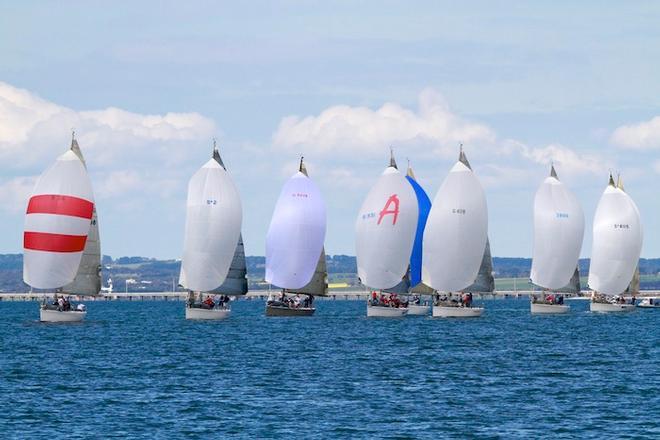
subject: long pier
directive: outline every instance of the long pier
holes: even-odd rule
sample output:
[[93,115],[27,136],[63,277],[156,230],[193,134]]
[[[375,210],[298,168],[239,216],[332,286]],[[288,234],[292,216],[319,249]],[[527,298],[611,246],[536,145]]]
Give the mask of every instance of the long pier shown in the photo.
[[[132,301],[183,301],[187,299],[188,292],[175,291],[177,292],[114,292],[110,293],[104,292],[98,296],[92,297],[82,297],[70,296],[76,300],[93,301],[113,301],[117,300]],[[52,298],[54,293],[32,292],[0,292],[0,302],[13,301],[42,301],[46,298]],[[363,290],[354,290],[350,291],[344,291],[330,292],[327,297],[319,297],[318,300],[365,300],[370,297],[370,293]],[[516,298],[527,297],[532,294],[540,294],[540,291],[498,291],[491,294],[475,294],[475,298],[480,299]],[[246,300],[265,300],[269,294],[267,290],[250,291],[245,297]],[[655,290],[641,291],[637,297],[659,297],[660,291]],[[590,298],[590,291],[584,291],[581,296],[564,295],[568,298]],[[280,291],[271,291],[276,296]]]

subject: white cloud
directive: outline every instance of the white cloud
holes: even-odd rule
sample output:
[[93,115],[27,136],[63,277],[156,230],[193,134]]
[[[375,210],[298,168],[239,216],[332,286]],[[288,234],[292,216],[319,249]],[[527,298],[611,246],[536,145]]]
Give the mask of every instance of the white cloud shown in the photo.
[[152,115],[135,113],[112,107],[100,110],[78,111],[47,101],[25,90],[16,88],[0,81],[0,158],[18,167],[29,166],[55,156],[65,148],[72,127],[76,129],[82,149],[86,152],[92,152],[98,164],[106,164],[118,158],[130,159],[146,151],[155,152],[172,151],[174,147],[186,142],[209,139],[217,130],[213,121],[197,113],[167,113],[163,115]]
[[4,211],[16,214],[17,213],[24,213],[27,206],[27,201],[37,180],[37,176],[19,176],[0,183],[0,208]]
[[538,164],[547,165],[554,163],[559,173],[575,174],[586,173],[597,174],[606,172],[611,166],[601,157],[595,153],[579,153],[565,146],[558,144],[552,144],[542,147],[530,147],[519,143],[520,152],[522,156]]
[[611,135],[610,140],[613,144],[624,148],[635,149],[651,149],[660,148],[660,116],[656,116],[650,120],[618,127]]
[[283,118],[273,136],[273,145],[282,150],[298,152],[302,151],[336,155],[341,154],[354,154],[357,150],[363,155],[371,155],[380,154],[391,145],[417,148],[418,152],[427,151],[431,152],[449,144],[454,151],[458,142],[474,143],[479,142],[491,142],[495,140],[495,134],[485,125],[468,121],[452,113],[442,96],[430,88],[420,92],[417,111],[407,109],[396,103],[386,103],[376,110],[363,107],[354,107],[343,105],[333,106],[323,111],[317,116],[290,116]]

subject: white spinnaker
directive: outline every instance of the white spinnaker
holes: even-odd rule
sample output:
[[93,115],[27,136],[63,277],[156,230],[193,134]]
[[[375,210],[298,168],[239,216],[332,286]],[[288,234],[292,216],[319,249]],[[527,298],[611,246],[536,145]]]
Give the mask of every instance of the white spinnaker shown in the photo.
[[215,159],[210,159],[191,179],[188,186],[187,210],[183,256],[179,283],[187,289],[195,291],[209,291],[215,289],[224,282],[230,267],[240,235],[242,219],[242,208],[239,194],[230,176]]
[[301,172],[298,172],[287,181],[282,189],[273,214],[266,238],[266,270],[265,277],[266,281],[278,287],[288,289],[299,289],[309,283],[314,273],[322,251],[326,232],[326,207],[320,191],[315,183]]
[[612,295],[620,294],[626,289],[634,274],[640,256],[643,238],[643,233],[639,211],[635,203],[623,190],[610,185],[605,190],[598,204],[594,218],[593,229],[593,239],[588,284],[590,288],[603,294]]
[[575,270],[578,261],[583,239],[584,229],[584,214],[577,198],[564,184],[554,177],[547,177],[537,191],[534,202],[534,237],[533,258],[530,278],[534,284],[549,289],[560,289],[568,284]]
[[402,174],[395,167],[388,167],[370,191],[360,209],[356,222],[356,253],[359,278],[364,285],[377,289],[387,289],[399,284],[406,273],[409,265],[416,232],[419,208],[414,190]]
[[472,170],[461,162],[457,162],[452,168],[440,188],[433,202],[426,226],[423,242],[423,262],[422,277],[425,284],[439,291],[449,292],[462,290],[472,284],[476,278],[483,258],[487,237],[488,220],[486,199],[483,189]]
[[79,267],[85,242],[90,229],[90,222],[94,205],[93,191],[89,177],[84,165],[72,150],[63,154],[39,177],[29,200],[25,221],[23,278],[26,283],[34,288],[47,289],[60,288],[73,280]]

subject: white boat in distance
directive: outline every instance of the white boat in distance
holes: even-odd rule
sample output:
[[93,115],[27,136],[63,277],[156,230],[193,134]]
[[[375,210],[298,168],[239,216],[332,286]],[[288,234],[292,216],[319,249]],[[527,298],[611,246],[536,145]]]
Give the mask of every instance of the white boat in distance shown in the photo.
[[[462,292],[472,284],[476,279],[483,260],[487,242],[488,215],[485,194],[466,157],[461,146],[459,159],[447,175],[433,201],[424,236],[423,253],[423,268],[422,275],[424,283],[439,292]],[[446,300],[433,305],[433,317],[480,317],[483,312],[483,307],[471,307],[471,303],[462,303]]]
[[[227,318],[231,313],[225,301],[215,301],[212,297],[214,290],[224,284],[238,248],[242,243],[241,239],[242,207],[240,197],[234,183],[222,164],[217,147],[214,141],[212,158],[203,165],[190,179],[188,187],[184,248],[179,280],[179,284],[189,291],[189,296],[185,310],[185,319],[208,320],[217,320]],[[197,293],[199,300],[194,299]]]
[[557,291],[569,283],[576,270],[583,239],[584,229],[584,213],[575,195],[558,179],[554,166],[551,165],[550,175],[541,184],[535,196],[534,205],[534,237],[533,256],[530,277],[532,283],[544,289],[540,300],[533,296],[530,306],[532,314],[561,314],[570,312],[570,307],[563,303],[563,296]]
[[[361,207],[356,220],[356,257],[360,282],[372,289],[384,290],[393,288],[401,283],[407,275],[417,227],[418,215],[418,202],[414,189],[398,169],[395,160],[391,152],[390,163],[367,195]],[[367,300],[367,317],[404,317],[408,312],[408,308],[397,306],[401,303],[393,301],[381,302],[378,294],[375,299]]]
[[616,186],[610,173],[608,185],[599,201],[595,214],[593,224],[593,241],[588,284],[593,291],[590,307],[591,312],[625,312],[634,310],[635,306],[624,301],[622,295],[629,285],[634,276],[639,260],[643,238],[642,226],[639,211],[631,197],[623,190],[623,186],[620,180]]

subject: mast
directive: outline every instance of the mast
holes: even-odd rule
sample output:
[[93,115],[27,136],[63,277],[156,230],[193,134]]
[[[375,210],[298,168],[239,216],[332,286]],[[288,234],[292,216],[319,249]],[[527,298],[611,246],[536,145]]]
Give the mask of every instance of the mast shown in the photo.
[[[62,291],[68,294],[93,296],[97,296],[101,290],[102,280],[101,274],[102,270],[101,259],[100,238],[97,212],[95,204],[93,209],[89,232],[87,238],[78,270],[74,279],[72,282],[62,287]],[[72,132],[72,138],[70,150],[74,152],[86,168],[86,162],[75,136],[75,132]]]

